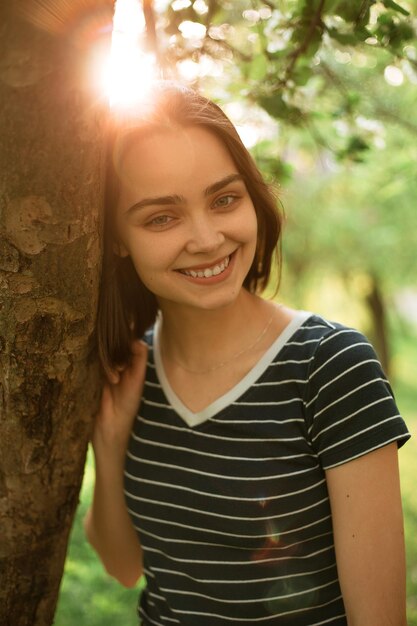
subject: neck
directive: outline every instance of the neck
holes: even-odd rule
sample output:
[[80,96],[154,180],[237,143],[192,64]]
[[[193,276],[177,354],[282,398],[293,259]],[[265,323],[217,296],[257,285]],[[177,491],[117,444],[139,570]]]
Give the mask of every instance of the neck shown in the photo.
[[187,367],[198,369],[203,369],[223,360],[251,343],[267,324],[271,316],[271,304],[252,294],[242,289],[237,299],[229,306],[215,310],[205,310],[188,307],[172,307],[163,302],[160,303],[163,319],[161,340],[165,354],[168,358],[180,360]]

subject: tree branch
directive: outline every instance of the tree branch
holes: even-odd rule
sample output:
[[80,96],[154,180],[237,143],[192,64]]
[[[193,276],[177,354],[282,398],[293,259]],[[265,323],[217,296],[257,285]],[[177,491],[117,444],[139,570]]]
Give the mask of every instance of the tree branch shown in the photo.
[[321,18],[325,3],[325,0],[321,0],[314,15],[310,23],[305,39],[295,51],[291,53],[290,58],[290,62],[286,69],[284,81],[282,82],[286,83],[289,79],[294,69],[296,63],[299,57],[306,52],[313,38],[316,29],[322,22]]

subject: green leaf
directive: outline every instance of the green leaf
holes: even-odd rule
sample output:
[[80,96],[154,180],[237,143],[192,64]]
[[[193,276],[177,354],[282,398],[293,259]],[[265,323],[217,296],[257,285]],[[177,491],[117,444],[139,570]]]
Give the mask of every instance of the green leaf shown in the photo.
[[385,7],[391,9],[400,13],[405,16],[409,16],[410,12],[404,8],[402,7],[393,0],[382,0],[383,3]]
[[394,35],[395,39],[397,39],[399,44],[400,44],[415,38],[416,34],[411,24],[405,21],[403,21],[398,24],[396,28],[396,32]]
[[380,15],[379,15],[377,19],[377,22],[382,25],[390,25],[394,23],[392,15],[388,13],[384,13]]
[[354,152],[362,152],[368,150],[370,146],[369,145],[362,137],[355,135],[350,138],[347,148],[347,151],[351,153]]
[[384,44],[396,49],[401,48],[404,43],[414,38],[415,36],[415,31],[411,24],[405,20],[399,21],[395,21],[390,17],[386,15],[380,15],[377,21],[377,26],[375,30],[375,36]]
[[340,2],[340,0],[326,0],[324,7],[323,13],[330,15],[338,13],[337,9]]
[[330,37],[338,42],[343,45],[357,45],[361,39],[358,40],[357,34],[350,32],[352,33],[341,32],[335,28],[329,28],[327,31]]
[[284,118],[287,116],[288,106],[283,99],[281,95],[277,94],[270,96],[261,96],[258,100],[259,105],[271,116],[277,118]]
[[254,156],[261,170],[280,183],[288,182],[292,177],[294,166],[278,157],[263,156],[261,152],[258,156],[258,148],[262,148],[262,146],[256,146],[254,151]]
[[375,2],[372,0],[341,0],[333,12],[341,17],[348,22],[352,22],[363,25],[367,24],[369,22],[370,12],[370,6]]
[[337,156],[339,160],[343,160],[346,158],[358,163],[364,162],[364,153],[370,149],[370,145],[359,135],[352,135],[349,139],[346,147],[338,152]]
[[312,71],[309,65],[302,64],[304,65],[297,66],[293,72],[291,77],[295,84],[299,86],[303,86],[307,84],[312,75]]
[[285,120],[291,124],[296,126],[296,125],[300,124],[303,118],[303,112],[297,107],[287,104],[283,99],[282,95],[277,93],[277,94],[269,96],[260,96],[258,99],[258,104],[270,115],[275,118]]
[[338,5],[336,10],[333,12],[343,18],[346,21],[350,22],[354,22],[357,20],[359,11],[358,10],[358,3],[354,1],[350,0],[342,0]]
[[354,31],[358,41],[364,41],[369,38],[373,36],[370,30],[363,26],[357,26]]

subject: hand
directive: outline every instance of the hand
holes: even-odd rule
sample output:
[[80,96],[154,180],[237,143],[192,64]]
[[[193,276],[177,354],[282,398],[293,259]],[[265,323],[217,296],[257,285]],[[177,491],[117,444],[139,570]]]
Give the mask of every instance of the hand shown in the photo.
[[112,449],[124,456],[128,441],[133,421],[138,410],[142,394],[147,360],[147,346],[143,341],[135,340],[131,345],[132,357],[130,365],[107,373],[107,380],[103,387],[100,408],[95,420],[92,442],[95,452],[103,448]]

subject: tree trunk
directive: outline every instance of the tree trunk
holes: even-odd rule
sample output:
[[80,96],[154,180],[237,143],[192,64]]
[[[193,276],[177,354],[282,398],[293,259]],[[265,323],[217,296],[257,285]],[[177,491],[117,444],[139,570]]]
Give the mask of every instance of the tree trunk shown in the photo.
[[[24,2],[7,0],[0,7],[0,411],[0,625],[5,626],[46,626],[52,623],[63,569],[69,532],[77,503],[92,415],[96,410],[99,393],[97,360],[91,347],[97,296],[100,260],[99,219],[102,194],[104,107],[96,103],[83,78],[86,52],[63,34],[51,33],[16,15],[16,7]],[[32,1],[27,7],[42,6]],[[111,6],[107,16],[111,25]]]
[[371,292],[367,295],[366,300],[371,316],[373,328],[372,335],[372,340],[386,375],[390,376],[390,355],[388,333],[385,304],[383,294],[377,277],[373,276],[371,279]]

